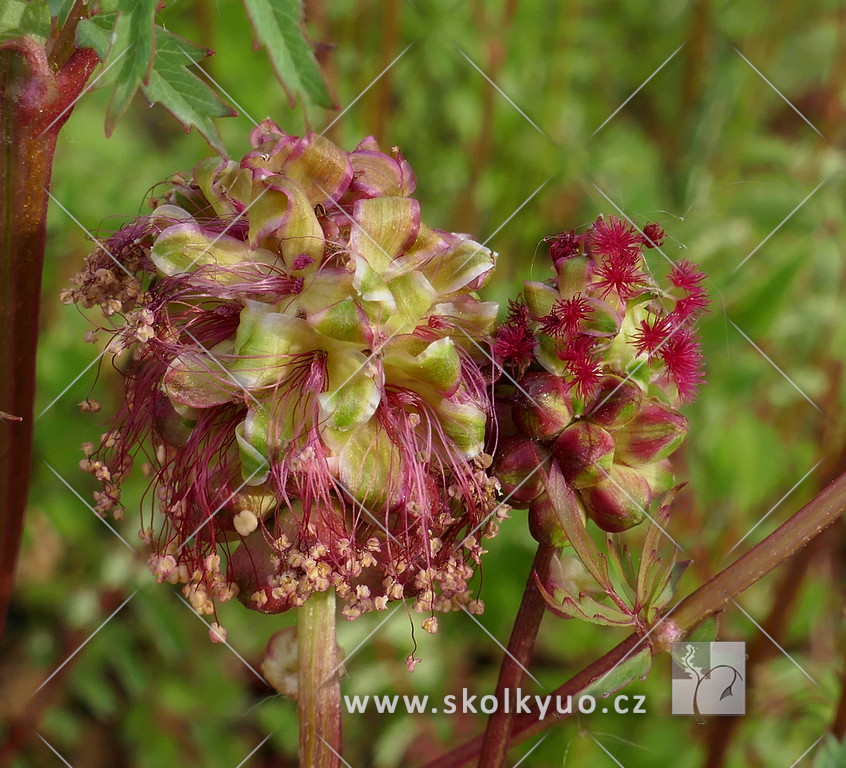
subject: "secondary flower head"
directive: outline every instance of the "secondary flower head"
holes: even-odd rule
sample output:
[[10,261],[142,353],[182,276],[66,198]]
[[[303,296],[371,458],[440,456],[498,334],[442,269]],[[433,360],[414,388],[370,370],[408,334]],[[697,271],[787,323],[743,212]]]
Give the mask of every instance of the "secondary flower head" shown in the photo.
[[709,306],[702,273],[689,260],[673,265],[668,277],[669,289],[662,289],[651,277],[643,257],[644,250],[661,246],[665,236],[659,224],[647,224],[642,232],[620,218],[599,218],[585,233],[567,232],[547,239],[556,276],[545,282],[526,282],[522,296],[496,334],[494,351],[511,381],[500,380],[500,412],[511,418],[501,419],[500,430],[505,439],[494,468],[514,506],[529,505],[532,533],[549,543],[560,543],[561,531],[555,529],[543,483],[550,462],[556,461],[573,492],[572,501],[606,531],[621,531],[641,521],[654,496],[667,490],[674,480],[668,458],[684,440],[688,422],[676,409],[694,399],[702,377],[702,356],[694,324]]
[[160,578],[181,583],[195,609],[212,613],[215,601],[236,596],[256,611],[277,612],[302,604],[312,592],[335,588],[348,618],[386,607],[390,599],[413,598],[416,611],[482,609],[468,588],[484,535],[492,535],[506,508],[495,505],[498,483],[485,472],[491,460],[482,450],[491,409],[481,347],[492,331],[497,305],[481,302],[474,293],[489,277],[496,255],[467,236],[430,229],[421,220],[413,172],[397,149],[385,154],[371,137],[348,153],[316,134],[297,139],[265,121],[251,135],[253,149],[238,162],[215,158],[199,164],[190,177],[176,176],[149,215],[123,228],[92,254],[67,299],[103,307],[107,316],[124,318],[111,349],[133,346],[124,403],[113,429],[83,463],[105,482],[97,500],[99,510],[119,508],[120,487],[138,450],[146,451],[165,525],[154,535],[151,565]]

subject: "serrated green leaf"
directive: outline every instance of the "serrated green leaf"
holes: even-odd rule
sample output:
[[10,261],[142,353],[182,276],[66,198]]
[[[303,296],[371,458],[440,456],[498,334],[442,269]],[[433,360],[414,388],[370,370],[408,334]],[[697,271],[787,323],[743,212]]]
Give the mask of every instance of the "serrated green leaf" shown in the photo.
[[188,131],[195,126],[210,145],[220,153],[226,154],[212,117],[235,116],[234,110],[219,99],[209,87],[185,67],[209,55],[207,51],[161,28],[157,28],[156,53],[148,84],[140,86],[150,102],[160,103],[178,119]]
[[653,592],[648,598],[647,607],[655,610],[659,612],[665,608],[673,598],[679,581],[689,565],[690,561],[675,562],[675,556],[673,556],[668,563],[660,578],[656,581],[656,585]]
[[43,42],[49,37],[51,29],[50,12],[46,5],[42,3],[34,3],[23,0],[4,0],[0,5],[0,41],[28,35],[36,38]]
[[101,61],[106,62],[112,43],[112,37],[117,19],[117,13],[103,13],[90,18],[81,20],[77,27],[75,41],[77,46],[83,48],[92,48],[97,54]]
[[60,27],[64,26],[76,0],[47,0],[47,3],[50,14],[57,22]]
[[156,38],[154,20],[158,0],[132,0],[132,5],[122,4],[114,30],[112,48],[122,58],[115,79],[116,84],[106,112],[106,135],[110,136],[140,86],[148,81],[154,59]]
[[618,608],[601,603],[589,595],[580,595],[576,604],[586,619],[590,622],[605,625],[627,626],[632,625],[634,621],[634,617]]
[[607,554],[602,556],[606,563],[606,571],[609,575],[610,581],[614,591],[619,597],[623,599],[630,608],[634,608],[635,593],[626,576],[624,566],[618,550],[612,537],[606,535],[606,542]]
[[[636,593],[638,603],[643,606],[649,606],[651,597],[655,590],[654,583],[660,572],[662,563],[659,557],[658,548],[669,518],[671,504],[678,490],[684,486],[680,484],[672,488],[664,495],[659,508],[653,515],[643,543],[638,570],[636,584]],[[666,568],[671,569],[676,561],[674,555]]]
[[267,49],[274,69],[288,95],[292,107],[297,96],[316,105],[331,109],[336,105],[325,83],[303,27],[303,9],[301,0],[243,0],[245,8],[258,38]]

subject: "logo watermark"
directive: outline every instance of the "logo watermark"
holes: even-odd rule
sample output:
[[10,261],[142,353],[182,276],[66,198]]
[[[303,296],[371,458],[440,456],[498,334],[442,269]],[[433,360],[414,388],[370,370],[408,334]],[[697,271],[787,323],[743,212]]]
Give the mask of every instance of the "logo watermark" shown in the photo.
[[704,715],[745,715],[745,642],[677,642],[672,644],[672,715],[693,715],[698,723],[704,723]]

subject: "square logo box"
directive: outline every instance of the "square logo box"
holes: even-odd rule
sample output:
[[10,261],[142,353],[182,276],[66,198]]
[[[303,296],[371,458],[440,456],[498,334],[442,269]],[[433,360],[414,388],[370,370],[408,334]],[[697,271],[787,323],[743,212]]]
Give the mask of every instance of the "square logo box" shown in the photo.
[[677,642],[672,644],[672,715],[693,715],[700,724],[706,715],[745,715],[746,655],[744,642]]

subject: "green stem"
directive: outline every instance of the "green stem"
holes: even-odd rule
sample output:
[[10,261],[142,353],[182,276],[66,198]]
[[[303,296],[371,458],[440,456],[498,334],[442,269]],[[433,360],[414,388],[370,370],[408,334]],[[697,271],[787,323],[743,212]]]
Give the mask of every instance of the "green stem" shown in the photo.
[[0,221],[0,372],[0,410],[21,420],[0,420],[0,631],[2,635],[11,598],[27,500],[32,452],[36,348],[38,339],[41,280],[46,240],[46,219],[51,171],[58,133],[71,111],[61,114],[78,97],[98,61],[92,50],[78,50],[68,58],[58,75],[54,75],[42,45],[30,37],[0,43]]
[[[664,617],[661,622],[673,622],[680,634],[676,639],[681,639],[708,617],[721,610],[730,601],[790,557],[840,517],[846,509],[846,473],[843,473],[806,505],[763,541],[744,554],[680,603],[672,612],[672,618]],[[612,670],[644,642],[634,633],[602,657],[591,664],[550,694],[564,699],[569,695],[575,697]],[[511,732],[512,745],[520,743],[559,722],[564,716],[554,712],[541,720],[536,711],[518,716]],[[463,744],[428,764],[424,768],[459,768],[479,758],[484,738],[480,736]],[[667,648],[657,642],[652,649],[655,654]]]
[[313,594],[299,610],[297,639],[298,647],[298,677],[299,765],[314,768],[339,768],[341,764],[342,736],[339,660],[335,629],[335,592],[331,590]]
[[[513,710],[514,692],[523,682],[526,669],[531,660],[537,635],[545,610],[545,603],[536,585],[534,574],[537,574],[542,583],[546,582],[553,560],[559,551],[556,547],[540,544],[537,551],[527,579],[520,607],[514,623],[507,650],[501,665],[496,691],[496,696],[500,704],[488,720],[481,753],[480,765],[492,768],[499,768],[504,765],[509,746],[510,735],[515,717]],[[506,689],[511,691],[512,706],[507,712],[504,705]]]

